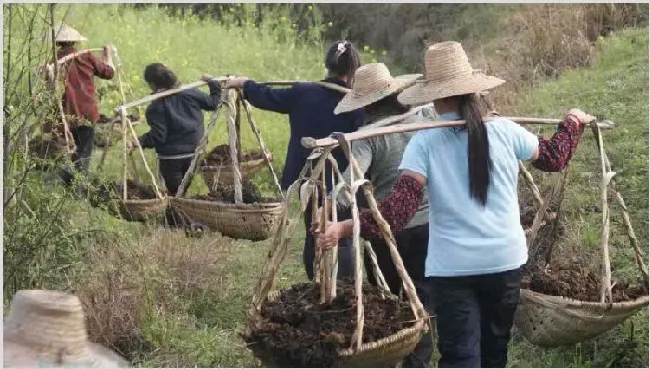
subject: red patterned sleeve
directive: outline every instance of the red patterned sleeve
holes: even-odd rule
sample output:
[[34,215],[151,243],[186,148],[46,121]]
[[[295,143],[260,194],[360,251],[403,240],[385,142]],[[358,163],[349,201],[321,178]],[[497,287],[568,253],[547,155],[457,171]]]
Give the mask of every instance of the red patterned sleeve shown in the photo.
[[[393,187],[391,194],[378,205],[381,214],[388,223],[393,234],[400,232],[415,214],[420,204],[423,194],[424,186],[411,176],[405,175],[401,175],[398,179]],[[361,231],[361,235],[365,240],[378,239],[382,239],[380,230],[370,211],[365,211],[360,215]]]
[[560,171],[566,167],[577,147],[579,143],[582,132],[580,125],[574,122],[569,118],[565,118],[559,125],[557,130],[550,140],[539,137],[539,154],[538,158],[532,162],[532,165],[539,170],[547,172],[556,172]]

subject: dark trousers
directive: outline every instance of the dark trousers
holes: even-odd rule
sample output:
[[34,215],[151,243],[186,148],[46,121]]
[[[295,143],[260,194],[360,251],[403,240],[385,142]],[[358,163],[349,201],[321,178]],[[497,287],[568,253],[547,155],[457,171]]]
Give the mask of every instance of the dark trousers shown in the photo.
[[[315,250],[316,244],[314,236],[310,231],[312,220],[312,202],[310,201],[304,214],[304,222],[306,234],[303,253],[303,261],[306,273],[309,280],[314,280],[314,270],[313,265],[315,257]],[[352,238],[348,238],[344,239],[340,239],[338,245],[338,270],[337,277],[338,279],[349,278],[353,278],[355,270],[355,251],[352,244]],[[340,220],[348,219],[345,214],[341,214],[342,216]]]
[[59,173],[66,185],[70,185],[74,178],[75,172],[81,172],[87,178],[93,148],[94,146],[94,138],[95,132],[93,127],[88,125],[83,125],[72,128],[71,132],[75,142],[76,147],[76,151],[72,156],[72,160],[74,164],[74,170],[68,167],[65,168]]
[[[159,171],[165,183],[165,186],[170,196],[175,196],[181,184],[186,172],[188,171],[192,160],[191,156],[190,158],[176,159],[159,159]],[[190,220],[185,216],[172,207],[169,207],[166,212],[165,216],[167,225],[171,227],[179,227],[190,224]],[[191,178],[186,187],[187,188],[191,183]]]
[[[432,313],[432,304],[431,299],[432,293],[430,284],[424,282],[424,267],[428,245],[428,238],[429,232],[428,223],[403,230],[395,235],[398,251],[403,261],[407,272],[415,284],[417,296],[431,315]],[[383,240],[372,240],[371,245],[377,257],[377,263],[392,293],[398,296],[402,287],[402,280],[399,276],[388,247]],[[432,335],[429,331],[421,339],[412,353],[407,356],[402,363],[402,367],[413,367],[420,368],[429,367],[432,358],[434,345]],[[377,286],[377,280],[371,259],[368,254],[364,254],[364,263],[369,282]]]
[[433,300],[436,316],[438,339],[438,346],[441,356],[438,367],[481,367],[504,368],[507,362],[507,347],[510,337],[514,314],[519,300],[521,273],[520,268],[500,273],[461,277],[431,277],[427,279],[433,291]]

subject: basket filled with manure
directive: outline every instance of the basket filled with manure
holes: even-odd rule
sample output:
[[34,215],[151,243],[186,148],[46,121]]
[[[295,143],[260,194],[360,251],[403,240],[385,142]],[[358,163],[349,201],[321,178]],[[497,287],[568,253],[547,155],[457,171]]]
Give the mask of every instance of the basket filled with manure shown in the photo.
[[172,198],[172,205],[190,218],[226,236],[238,239],[246,239],[257,241],[269,238],[276,230],[283,207],[283,203],[274,198],[267,198],[262,196],[257,188],[251,182],[246,181],[242,182],[242,203],[235,204],[235,185],[217,184],[215,189],[204,195],[200,195],[189,198],[182,198],[176,197]]
[[[316,201],[326,193],[325,183],[319,180],[333,173],[340,185],[334,185],[332,197],[336,198],[338,191],[345,191],[352,200],[352,207],[358,209],[355,199],[358,190],[362,185],[366,197],[372,197],[371,186],[366,180],[347,188],[335,166],[326,170],[325,161],[332,159],[328,152],[316,158],[317,164],[308,162],[302,170],[298,180],[289,187],[286,194],[284,211],[270,251],[254,293],[248,313],[249,321],[243,337],[254,354],[266,367],[394,367],[410,354],[429,328],[429,317],[417,296],[413,282],[406,271],[390,230],[377,209],[371,210],[374,218],[380,225],[382,237],[391,251],[392,260],[403,285],[404,299],[393,296],[381,276],[376,287],[363,281],[362,263],[365,252],[369,254],[375,272],[381,275],[372,246],[368,241],[361,247],[359,228],[356,223],[353,237],[356,269],[354,279],[336,280],[337,246],[324,250],[316,247],[315,252],[313,282],[295,284],[287,289],[276,290],[276,276],[288,252],[297,224],[301,224],[307,206],[302,200],[310,198]],[[320,225],[335,218],[334,209],[328,210],[326,206],[321,213]],[[300,198],[299,211],[289,217],[291,203]],[[358,216],[353,216],[353,222],[359,223]]]
[[396,364],[409,354],[420,339],[424,322],[416,318],[409,303],[394,296],[386,296],[380,288],[367,284],[363,284],[363,316],[364,320],[362,338],[364,343],[359,350],[351,349],[356,327],[357,304],[354,281],[346,279],[337,285],[336,297],[329,303],[320,303],[320,285],[311,283],[297,284],[288,289],[271,293],[267,302],[263,305],[260,318],[244,337],[253,353],[268,367],[384,367]]
[[[99,120],[95,126],[94,145],[101,148],[106,148],[114,146],[114,144],[123,138],[123,129],[119,117],[110,118],[102,113]],[[140,123],[140,119],[138,115],[134,114],[129,114],[127,117],[133,125]]]
[[[201,159],[198,171],[202,176],[208,188],[212,189],[216,187],[218,183],[232,184],[234,180],[234,174],[232,170],[232,163],[229,145],[226,144],[217,146]],[[244,180],[250,178],[267,165],[263,151],[255,151],[242,154],[241,160],[239,160],[239,164],[241,175]],[[269,160],[272,160],[272,154],[268,151]]]
[[126,182],[127,199],[123,199],[123,193],[124,187],[122,183],[113,182],[111,183],[101,183],[95,182],[89,194],[89,200],[93,206],[105,206],[113,214],[121,217],[129,221],[139,221],[143,222],[156,217],[164,212],[168,205],[168,197],[161,198],[156,195],[156,191],[154,185],[146,185],[134,180],[128,179]]
[[[563,196],[567,173],[558,175],[556,186],[560,191],[551,191],[538,210],[539,215],[553,207],[555,216],[544,222],[538,220],[538,226],[532,225],[533,230],[528,234],[529,260],[523,269],[521,297],[514,321],[517,328],[529,342],[542,347],[554,347],[570,345],[591,339],[617,326],[642,309],[647,309],[649,301],[648,292],[648,273],[623,198],[616,188],[610,163],[604,150],[600,131],[593,128],[601,157],[602,177],[600,188],[601,204],[592,208],[602,214],[601,235],[599,242],[600,254],[581,250],[590,246],[578,245],[580,249],[555,250],[555,243],[569,235],[562,234],[570,227],[559,217]],[[641,276],[638,280],[621,278],[613,273],[609,252],[610,212],[608,201],[608,190],[616,201],[621,211],[622,222],[633,250],[635,261]],[[524,216],[525,209],[522,205],[522,225],[526,228],[526,222],[532,222],[531,217]],[[594,257],[599,258],[600,262],[590,259]]]

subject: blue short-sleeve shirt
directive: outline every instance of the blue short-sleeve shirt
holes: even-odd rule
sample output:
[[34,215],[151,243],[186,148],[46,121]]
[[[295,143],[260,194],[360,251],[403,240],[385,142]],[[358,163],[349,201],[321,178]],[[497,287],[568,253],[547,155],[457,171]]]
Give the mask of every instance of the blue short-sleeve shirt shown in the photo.
[[[489,147],[493,168],[487,203],[484,207],[470,197],[467,152],[468,139],[466,131],[452,128],[438,128],[418,132],[406,147],[399,169],[416,172],[426,177],[429,203],[429,243],[424,275],[438,277],[463,276],[496,273],[518,268],[528,260],[525,234],[520,224],[520,217],[517,188],[519,171],[518,160],[530,160],[539,145],[536,136],[512,121],[497,117],[487,121]],[[438,120],[460,120],[460,115],[453,113],[439,115]]]

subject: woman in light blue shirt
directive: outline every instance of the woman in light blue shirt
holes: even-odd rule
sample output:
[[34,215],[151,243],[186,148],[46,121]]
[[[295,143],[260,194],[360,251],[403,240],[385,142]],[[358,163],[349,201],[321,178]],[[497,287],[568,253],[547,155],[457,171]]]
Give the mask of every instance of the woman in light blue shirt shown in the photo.
[[[433,101],[440,120],[464,120],[467,124],[461,128],[438,128],[418,132],[406,148],[399,168],[402,172],[391,193],[378,207],[394,233],[399,232],[415,213],[426,186],[429,206],[429,241],[425,267],[426,282],[431,285],[433,305],[426,308],[437,317],[438,346],[441,356],[438,367],[506,367],[507,350],[514,314],[518,303],[521,277],[520,268],[527,260],[526,238],[520,223],[517,184],[519,171],[518,160],[532,160],[533,166],[544,171],[559,171],[565,167],[577,147],[582,130],[582,125],[594,119],[577,109],[570,110],[550,140],[539,138],[514,122],[501,118],[486,119],[477,94],[503,84],[503,80],[477,73],[473,70],[461,45],[455,41],[432,45],[425,54],[426,81],[406,90],[399,95],[400,103],[416,105]],[[331,247],[339,237],[348,237],[352,232],[352,220],[330,224],[318,238],[320,247]],[[360,215],[362,238],[375,237],[381,232],[369,211]]]

